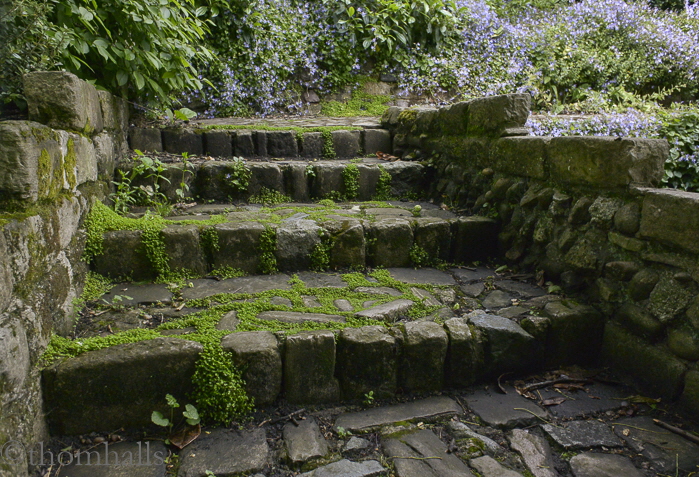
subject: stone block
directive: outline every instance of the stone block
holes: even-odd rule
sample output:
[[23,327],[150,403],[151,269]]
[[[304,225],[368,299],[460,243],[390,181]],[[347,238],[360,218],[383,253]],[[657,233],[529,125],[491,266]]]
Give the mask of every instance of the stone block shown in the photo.
[[65,184],[63,165],[64,158],[62,153],[59,134],[47,127],[35,122],[23,121],[5,121],[0,124],[0,149],[3,153],[0,157],[0,201],[12,201],[16,200],[33,202],[53,196],[63,188]]
[[426,168],[421,164],[416,162],[402,161],[398,161],[383,164],[384,169],[391,175],[391,195],[395,197],[405,196],[409,194],[419,194],[426,189],[429,182]]
[[541,180],[547,180],[546,161],[546,152],[547,146],[551,138],[547,137],[509,137],[499,139],[493,142],[490,151],[493,169],[502,173]]
[[298,220],[290,222],[283,222],[277,229],[276,256],[280,270],[285,270],[296,271],[309,269],[311,265],[311,255],[317,245],[321,244],[320,234],[322,229],[313,220]]
[[686,373],[685,380],[684,389],[680,399],[680,405],[694,417],[699,417],[699,371],[695,370],[691,370]]
[[604,189],[626,188],[630,185],[645,186],[652,186],[659,183],[664,173],[663,165],[669,154],[669,147],[666,141],[658,139],[598,137],[570,136],[553,138],[548,145],[548,154],[550,179],[558,183],[596,187]]
[[284,192],[284,180],[282,171],[279,165],[273,163],[257,162],[252,162],[248,165],[251,175],[247,191],[251,195],[259,194],[265,188],[272,191]]
[[98,174],[98,166],[95,148],[91,140],[83,136],[76,134],[63,131],[59,131],[63,160],[63,166],[64,188],[71,190],[75,190],[78,185],[97,180]]
[[335,154],[338,158],[348,158],[358,156],[361,150],[360,141],[360,130],[340,130],[331,132],[332,135],[333,147]]
[[546,343],[546,362],[549,367],[577,364],[594,364],[598,357],[604,331],[604,317],[592,307],[580,305],[568,304],[564,301],[555,301],[547,304],[544,309],[544,315],[549,317],[548,337]]
[[23,78],[24,93],[27,101],[30,120],[39,122],[55,129],[62,129],[75,131],[89,135],[100,133],[103,129],[103,120],[99,96],[96,88],[92,85],[67,72],[54,71],[52,72],[33,72],[25,74]]
[[367,129],[363,131],[363,148],[364,154],[375,154],[378,152],[388,153],[388,154],[392,153],[392,140],[390,131],[383,129]]
[[[403,299],[398,299],[388,302],[373,306],[365,310],[356,313],[356,317],[387,322],[393,322],[403,318],[407,318],[407,314],[415,303],[411,300]],[[367,293],[369,291],[361,287],[356,290]]]
[[369,237],[368,253],[372,265],[376,267],[380,266],[387,267],[404,267],[410,265],[410,249],[413,243],[413,233],[408,220],[397,218],[387,218],[371,223],[365,224]]
[[260,157],[268,157],[267,144],[267,131],[254,131],[253,136],[255,141],[256,149],[256,155]]
[[344,165],[325,162],[316,164],[314,168],[315,172],[315,177],[312,183],[312,197],[322,198],[344,193],[344,184],[342,176],[342,172],[345,167]]
[[99,350],[88,352],[53,365],[43,371],[44,387],[51,430],[56,435],[71,435],[96,431],[112,431],[116,429],[149,426],[151,413],[155,410],[167,413],[165,394],[171,394],[181,402],[187,402],[187,395],[192,392],[192,379],[195,369],[195,363],[203,349],[202,344],[177,338],[158,338],[151,340],[117,345]]
[[140,230],[122,230],[106,232],[103,237],[103,253],[94,258],[95,271],[102,275],[117,279],[129,278],[134,281],[149,280],[155,278],[156,273],[142,247]]
[[347,328],[341,331],[337,345],[337,376],[339,377],[344,399],[361,399],[366,394],[373,391],[375,398],[382,399],[390,398],[395,395],[397,386],[397,361],[398,357],[396,341],[386,328],[379,326],[367,326],[359,328]]
[[451,249],[451,225],[447,221],[437,218],[426,217],[424,218],[418,218],[413,221],[414,227],[414,243],[427,252],[431,260],[440,259],[448,262]]
[[435,133],[451,136],[461,136],[467,133],[469,121],[469,108],[470,102],[460,102],[444,107],[438,109],[437,117],[433,119],[432,126]]
[[129,147],[133,150],[138,150],[144,152],[163,152],[163,143],[161,130],[157,128],[143,128],[131,127],[129,130]]
[[400,324],[399,331],[401,339],[403,352],[399,366],[399,386],[406,392],[431,392],[441,390],[444,383],[444,369],[447,352],[448,338],[443,326],[433,322],[409,322]]
[[306,331],[287,337],[285,348],[284,371],[284,383],[285,397],[289,402],[299,404],[303,403],[309,404],[339,401],[340,393],[339,383],[335,377],[336,347],[334,334],[330,331]]
[[379,180],[381,171],[377,166],[362,164],[358,164],[358,168],[360,172],[359,179],[359,187],[357,199],[361,201],[367,200],[371,200],[376,196],[377,192],[376,187]]
[[647,189],[644,195],[641,215],[640,234],[643,237],[654,239],[667,244],[678,246],[694,253],[699,253],[699,242],[696,238],[699,234],[699,194],[671,189]]
[[482,260],[497,256],[498,250],[498,238],[499,228],[496,220],[479,216],[471,216],[469,217],[461,217],[451,222],[451,255],[453,262],[467,263],[477,260]]
[[14,287],[14,278],[12,273],[11,262],[7,244],[4,234],[0,232],[0,315],[4,312],[9,305]]
[[364,232],[364,228],[358,219],[347,218],[338,216],[335,220],[331,220],[323,223],[323,227],[329,232],[332,239],[332,246],[330,250],[330,259],[329,266],[334,269],[345,269],[355,267],[363,267],[366,263],[366,244]]
[[207,155],[215,157],[228,157],[233,156],[233,137],[230,131],[208,131],[203,133],[203,141],[204,149]]
[[97,165],[97,173],[99,178],[105,180],[109,181],[113,180],[115,171],[116,159],[118,156],[115,152],[115,145],[111,134],[105,133],[104,132],[93,137],[93,142]]
[[606,324],[601,355],[601,364],[611,366],[617,371],[625,374],[639,382],[647,392],[652,392],[654,396],[660,396],[664,399],[677,399],[682,389],[686,367],[682,361],[660,347],[650,346],[648,342],[632,335],[616,324],[610,322]]
[[267,131],[267,152],[270,157],[278,157],[291,158],[298,157],[299,153],[296,131]]
[[282,384],[282,361],[280,344],[274,334],[268,331],[254,331],[252,332],[239,332],[228,335],[223,338],[221,345],[224,350],[231,352],[235,366],[244,371],[242,375],[245,382],[245,389],[249,396],[253,397],[257,406],[264,406],[272,404],[278,398]]
[[499,137],[507,129],[524,127],[530,112],[531,97],[528,93],[493,96],[471,100],[468,105],[468,116],[467,135],[472,136]]
[[677,356],[683,359],[694,362],[699,361],[699,331],[693,329],[689,326],[679,326],[668,331],[667,342],[668,348]]
[[381,125],[385,128],[391,130],[397,126],[398,122],[398,118],[401,112],[406,109],[401,107],[393,106],[387,109],[383,114],[381,118]]
[[303,135],[303,139],[301,145],[301,158],[318,159],[323,157],[324,147],[324,139],[321,132],[305,132]]
[[122,99],[114,97],[111,93],[103,90],[97,90],[103,123],[103,128],[108,131],[124,131],[123,112],[121,106]]
[[173,225],[165,227],[162,231],[162,234],[168,258],[168,263],[171,270],[183,269],[194,272],[196,275],[201,276],[205,275],[207,270],[207,265],[204,252],[201,248],[198,227],[195,225]]
[[633,333],[652,342],[656,342],[664,337],[664,325],[658,320],[646,309],[632,303],[627,302],[620,307],[616,314],[616,318],[628,328]]
[[446,361],[446,384],[455,387],[466,387],[472,385],[476,380],[484,366],[484,360],[482,344],[480,335],[476,328],[469,325],[465,318],[451,318],[444,323],[449,340]]
[[177,129],[162,129],[162,135],[163,147],[164,151],[174,154],[178,154],[187,153],[191,155],[202,155],[204,151],[203,144],[203,136],[190,129],[179,128]]
[[[194,178],[192,193],[203,200],[209,200],[229,203],[238,200],[243,200],[249,197],[248,189],[252,179],[251,177],[247,187],[243,189],[233,182],[240,179],[239,172],[239,163],[220,161],[209,161],[200,166]],[[249,172],[251,168],[246,163],[245,167]]]
[[627,456],[598,453],[593,453],[589,452],[576,455],[570,461],[570,465],[575,477],[615,477],[619,476],[632,477],[642,477],[643,475],[634,465],[632,461]]
[[238,130],[234,136],[234,155],[238,157],[250,158],[254,156],[256,151],[255,138],[252,131],[248,130]]
[[217,428],[203,433],[193,442],[180,452],[179,468],[177,473],[177,477],[206,477],[208,473],[220,476],[260,475],[255,473],[264,470],[270,464],[270,450],[266,438],[265,430],[258,428],[251,430],[238,430],[222,428]]
[[291,163],[282,168],[285,195],[286,193],[294,202],[306,202],[310,201],[309,181],[306,172],[306,164]]
[[533,337],[512,320],[498,316],[486,314],[478,314],[470,318],[470,322],[479,330],[483,339],[483,348],[485,365],[482,371],[484,376],[498,376],[506,372],[529,371],[538,364],[540,353]]
[[248,273],[257,273],[259,264],[259,253],[258,249],[261,236],[265,229],[262,224],[254,222],[227,222],[229,223],[217,224],[214,227],[218,236],[219,250],[213,253],[213,267],[229,266],[234,268],[238,268]]
[[321,432],[319,425],[315,418],[311,417],[298,422],[289,422],[284,425],[282,435],[287,453],[288,461],[293,465],[297,465],[324,457],[329,452],[328,444]]

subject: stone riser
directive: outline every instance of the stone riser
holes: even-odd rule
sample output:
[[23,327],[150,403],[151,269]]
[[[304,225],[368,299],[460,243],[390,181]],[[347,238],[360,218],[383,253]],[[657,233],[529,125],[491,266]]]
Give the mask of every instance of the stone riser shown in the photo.
[[305,158],[309,159],[328,158],[348,158],[380,152],[391,154],[392,150],[392,138],[390,132],[384,129],[341,130],[332,131],[332,152],[327,150],[322,132],[306,132],[299,135],[294,131],[236,130],[157,129],[153,128],[131,128],[129,132],[129,144],[132,149],[150,152],[166,152],[175,154],[206,155],[217,157],[237,157]]
[[[252,274],[260,272],[262,237],[267,227],[276,230],[276,246],[273,252],[279,269],[292,272],[311,269],[314,252],[323,239],[329,245],[329,268],[336,269],[375,267],[400,267],[411,266],[410,249],[415,243],[426,252],[431,260],[439,259],[456,263],[483,260],[496,255],[498,227],[495,220],[482,217],[463,217],[447,220],[437,217],[410,217],[410,212],[399,209],[403,215],[372,220],[329,214],[326,220],[316,222],[300,216],[290,209],[289,216],[280,223],[264,223],[249,212],[236,212],[228,214],[229,222],[201,227],[196,225],[169,225],[162,232],[171,270],[186,269],[203,276],[214,268],[229,266]],[[141,240],[142,232],[138,230],[123,230],[104,233],[104,253],[94,259],[94,270],[103,275],[114,277],[129,277],[135,281],[154,279],[157,274],[145,254]],[[218,251],[206,248],[202,235],[207,228],[213,228],[217,237]],[[184,216],[179,219],[191,219],[197,216]]]
[[[262,406],[272,403],[282,394],[290,403],[313,404],[359,399],[371,391],[376,398],[388,398],[400,393],[418,393],[438,391],[447,387],[460,388],[507,373],[530,372],[557,364],[571,364],[590,356],[598,349],[603,329],[601,317],[583,306],[580,310],[559,319],[554,318],[548,331],[534,337],[507,318],[483,314],[468,318],[452,318],[441,324],[430,322],[402,323],[392,327],[371,326],[344,329],[336,335],[330,331],[306,331],[283,338],[267,331],[233,333],[223,338],[222,347],[230,352],[235,364],[243,369],[248,393]],[[119,345],[86,354],[49,367],[44,372],[45,394],[50,399],[52,433],[62,435],[149,425],[150,413],[167,392],[183,399],[190,392],[194,363],[203,349],[200,344],[176,338],[164,337],[137,343]],[[561,349],[586,351],[572,357]],[[128,374],[130,382],[122,381]],[[179,363],[174,366],[160,363]]]
[[[348,163],[339,163],[335,161],[299,162],[247,162],[246,166],[251,174],[248,187],[242,191],[232,185],[231,180],[235,176],[234,163],[225,161],[212,161],[207,163],[190,165],[184,175],[182,164],[171,165],[162,174],[166,179],[159,182],[160,191],[172,202],[177,202],[183,199],[175,192],[182,187],[183,180],[189,187],[184,196],[198,200],[222,202],[246,201],[252,196],[258,194],[265,188],[289,196],[291,200],[300,202],[331,197],[335,194],[346,195],[346,188],[342,173]],[[428,186],[430,175],[429,169],[419,163],[402,161],[396,162],[372,161],[367,158],[366,163],[356,163],[359,173],[359,187],[357,195],[353,200],[372,200],[376,195],[382,168],[391,175],[390,195],[394,197],[423,195]],[[153,183],[146,180],[138,178],[132,182],[132,186],[148,185]],[[128,173],[131,164],[123,164],[118,168]]]

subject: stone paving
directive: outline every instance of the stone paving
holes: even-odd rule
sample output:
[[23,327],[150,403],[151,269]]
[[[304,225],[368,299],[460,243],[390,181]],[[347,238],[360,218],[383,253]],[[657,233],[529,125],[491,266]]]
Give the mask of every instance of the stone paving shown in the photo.
[[[603,378],[599,371],[569,368],[536,375],[488,375],[478,384],[421,395],[402,393],[383,401],[367,395],[341,405],[289,405],[289,393],[257,409],[249,421],[233,423],[227,428],[203,428],[200,436],[181,451],[151,439],[163,436],[154,428],[130,436],[131,442],[111,442],[109,434],[95,432],[55,441],[56,447],[81,441],[83,450],[88,445],[94,460],[99,453],[102,465],[85,465],[85,460],[51,469],[51,475],[108,477],[125,476],[162,477],[166,476],[197,477],[244,475],[259,477],[393,476],[400,477],[449,476],[518,477],[690,476],[699,471],[699,445],[654,424],[654,418],[694,431],[698,427],[673,415],[671,409],[651,407],[633,388]],[[462,316],[488,336],[493,348],[498,340],[533,340],[537,330],[526,323],[539,314],[553,316],[562,299],[533,284],[531,277],[500,273],[482,266],[441,271],[433,269],[390,269],[391,277],[409,284],[430,283],[447,287],[427,298],[444,305],[451,316]],[[128,292],[139,309],[124,312],[135,326],[148,326],[143,316],[175,316],[188,310],[173,311],[184,303],[160,286],[127,284],[116,287],[111,295]],[[237,278],[234,286],[224,279],[214,288],[210,282],[194,282],[189,292],[198,297],[224,290],[243,289],[252,292],[289,288],[289,275]],[[342,287],[338,274],[302,272],[297,276],[309,286]],[[118,459],[134,456],[149,463],[131,467],[127,463],[103,465],[107,454]],[[317,314],[284,312],[293,320],[318,320]],[[500,360],[526,360],[527,356],[499,356]],[[261,387],[276,379],[268,376],[254,385]],[[406,320],[405,312],[397,312],[390,320]],[[393,299],[391,288],[375,290]],[[236,329],[235,317],[229,317],[228,330]],[[239,333],[232,333],[223,340],[233,340]],[[535,334],[530,336],[520,325],[528,327]]]

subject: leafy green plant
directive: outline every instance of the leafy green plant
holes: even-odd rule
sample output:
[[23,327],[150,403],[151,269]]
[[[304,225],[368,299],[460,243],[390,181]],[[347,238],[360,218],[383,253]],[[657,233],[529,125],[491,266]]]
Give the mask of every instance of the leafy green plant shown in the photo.
[[422,208],[419,204],[417,205],[415,205],[411,210],[412,215],[415,217],[420,217]]
[[670,156],[665,164],[665,175],[663,181],[666,186],[692,191],[699,191],[699,109],[676,112],[671,112],[666,114],[659,134],[666,138],[671,145]]
[[265,230],[261,234],[258,248],[259,254],[259,265],[258,267],[261,274],[272,274],[278,271],[276,256],[274,254],[276,247],[276,230],[269,226],[265,226]]
[[416,243],[410,247],[409,254],[411,261],[415,267],[423,267],[429,265],[431,261],[430,257],[427,251]]
[[177,196],[181,201],[185,201],[187,199],[190,187],[186,180],[187,174],[193,175],[191,162],[189,160],[189,155],[187,152],[183,152],[182,155],[183,164],[182,165],[182,173],[181,180],[179,186],[175,191]]
[[226,172],[224,176],[227,182],[227,183],[234,193],[245,192],[248,188],[250,179],[252,175],[251,171],[247,167],[243,158],[239,157],[234,157],[230,163],[226,166]]
[[364,394],[364,398],[363,402],[364,406],[368,407],[374,404],[375,396],[374,398],[374,393],[373,391],[369,391],[369,392]]
[[252,195],[248,200],[249,203],[256,204],[262,204],[268,206],[270,206],[288,202],[291,202],[291,198],[289,196],[285,195],[278,191],[269,189],[266,187],[262,187],[259,193]]
[[348,200],[353,200],[357,198],[359,191],[359,182],[360,170],[356,164],[348,164],[343,170],[341,174],[342,176],[345,192],[345,198]]
[[373,200],[389,200],[391,197],[391,192],[392,176],[383,166],[379,166],[380,172],[379,179],[376,186],[376,192]]
[[[132,160],[134,164],[130,171],[126,172],[119,168],[120,179],[112,182],[116,187],[116,191],[110,196],[113,202],[113,208],[117,213],[124,214],[133,206],[154,206],[167,203],[167,197],[160,191],[160,182],[171,182],[163,174],[167,167],[161,160],[148,157],[139,150],[135,150],[136,155]],[[137,187],[133,184],[136,179],[146,183]]]
[[[159,426],[168,428],[168,435],[171,435],[175,424],[174,411],[181,406],[173,395],[169,394],[166,394],[166,401],[169,408],[170,409],[169,418],[165,417],[160,411],[153,411],[151,415],[151,422]],[[188,425],[194,426],[200,423],[200,417],[196,407],[191,404],[186,404],[185,409],[182,414],[183,417]]]

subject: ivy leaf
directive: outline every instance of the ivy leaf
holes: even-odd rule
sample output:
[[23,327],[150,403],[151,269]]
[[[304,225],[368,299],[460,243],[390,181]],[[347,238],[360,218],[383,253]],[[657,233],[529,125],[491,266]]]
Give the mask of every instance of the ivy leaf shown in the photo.
[[165,418],[161,413],[157,411],[153,411],[153,412],[151,416],[151,421],[155,424],[162,427],[167,427],[171,424],[170,423],[169,419]]

